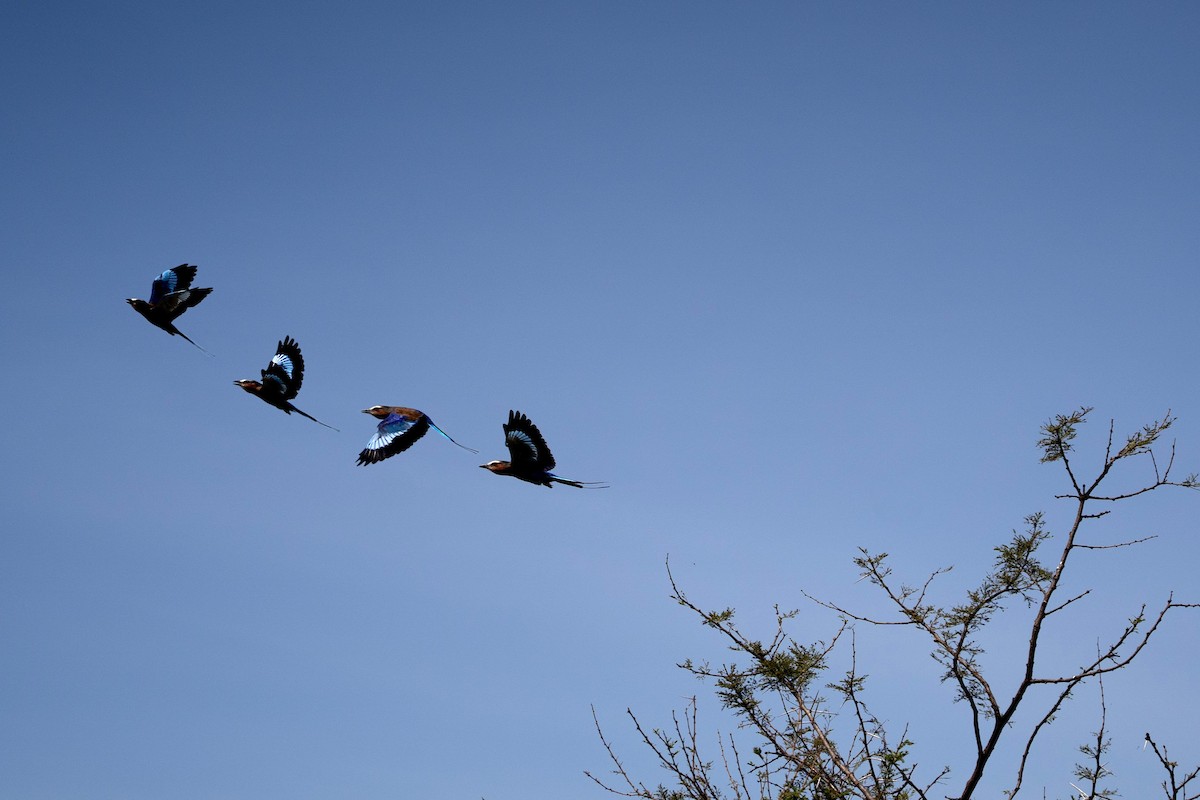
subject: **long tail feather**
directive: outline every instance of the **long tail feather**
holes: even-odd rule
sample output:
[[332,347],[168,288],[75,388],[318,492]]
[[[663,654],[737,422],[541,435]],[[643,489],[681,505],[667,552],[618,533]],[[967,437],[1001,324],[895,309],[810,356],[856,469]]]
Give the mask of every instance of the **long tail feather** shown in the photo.
[[197,344],[181,331],[176,328],[174,332],[199,349],[206,354],[211,357],[215,357],[216,356],[209,351]]
[[340,430],[321,421],[301,410],[293,406],[292,409],[303,416],[323,426],[335,431],[340,432]]
[[435,430],[454,444],[473,453],[478,454],[478,450],[462,445],[456,441],[430,420],[430,426]]
[[611,488],[607,482],[590,482],[578,481],[562,478],[555,475],[549,474],[551,481],[561,483],[572,486],[576,488],[598,489]]

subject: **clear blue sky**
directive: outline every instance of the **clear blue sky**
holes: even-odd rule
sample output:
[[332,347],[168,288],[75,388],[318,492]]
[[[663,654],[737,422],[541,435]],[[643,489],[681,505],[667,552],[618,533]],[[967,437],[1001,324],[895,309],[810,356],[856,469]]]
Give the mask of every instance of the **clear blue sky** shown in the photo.
[[[0,307],[6,365],[0,600],[0,796],[16,798],[460,798],[601,797],[581,772],[609,767],[590,723],[592,703],[628,764],[648,783],[659,780],[622,717],[628,705],[654,726],[704,688],[673,666],[685,657],[721,659],[724,645],[669,601],[664,559],[697,603],[742,610],[747,628],[766,634],[772,604],[803,606],[802,590],[862,609],[879,606],[850,563],[858,545],[891,552],[908,578],[954,563],[947,590],[970,583],[1025,514],[1044,508],[1056,533],[1068,523],[1060,471],[1037,463],[1037,426],[1054,413],[1093,404],[1087,442],[1175,410],[1181,466],[1200,469],[1194,350],[1200,245],[1200,11],[1194,4],[594,3],[46,3],[10,5],[0,25],[0,251],[6,279]],[[1145,601],[1194,592],[1196,497],[1180,493],[1138,499],[1096,528],[1099,541],[1159,533],[1151,545],[1082,559],[1073,584],[1104,589],[1056,638],[1070,667]],[[1125,796],[1148,796],[1158,780],[1139,744],[1147,729],[1194,763],[1196,616],[1178,615],[1136,667],[1107,683],[1114,767]],[[881,717],[910,724],[922,765],[956,764],[967,727],[915,639],[862,629],[858,641]],[[566,477],[612,482],[603,493],[534,487],[475,468],[504,454],[500,425],[515,407],[541,425]],[[200,265],[197,283],[216,290],[179,323],[214,359],[146,324],[122,300],[146,295],[157,272],[183,262]],[[377,467],[353,465],[374,424],[358,410],[377,403],[420,407],[478,458],[432,436]],[[273,410],[231,384],[259,372],[285,334],[300,340],[309,368],[297,405],[342,433]],[[1066,797],[1076,748],[1096,723],[1093,688],[1053,731],[1027,785]],[[795,635],[827,637],[836,621],[806,605]],[[710,733],[733,725],[708,705],[701,720]]]

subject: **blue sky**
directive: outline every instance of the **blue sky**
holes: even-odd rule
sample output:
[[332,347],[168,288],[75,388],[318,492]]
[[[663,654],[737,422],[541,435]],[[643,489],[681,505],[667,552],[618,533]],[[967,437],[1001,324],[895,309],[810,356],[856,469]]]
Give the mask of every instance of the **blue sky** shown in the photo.
[[[889,551],[910,580],[955,563],[946,591],[969,584],[1024,515],[1044,508],[1053,532],[1069,522],[1059,470],[1037,463],[1037,427],[1052,414],[1092,404],[1085,446],[1174,409],[1181,466],[1200,469],[1200,422],[1192,363],[1197,289],[1200,11],[1188,4],[744,4],[48,3],[9,8],[0,27],[5,291],[0,316],[9,361],[0,548],[0,795],[25,798],[602,797],[581,772],[608,768],[590,719],[592,704],[627,762],[647,783],[660,780],[622,718],[627,705],[653,726],[704,688],[674,666],[685,658],[721,659],[724,646],[669,600],[664,559],[693,600],[736,608],[766,636],[772,605],[803,606],[802,590],[863,610],[879,606],[850,563],[857,546]],[[1137,499],[1096,527],[1099,541],[1159,534],[1140,550],[1088,555],[1072,580],[1105,589],[1055,640],[1070,666],[1138,607],[1193,587],[1195,498],[1182,492]],[[1106,683],[1118,784],[1131,797],[1158,782],[1140,743],[1146,729],[1192,762],[1197,618],[1179,614],[1136,666]],[[880,716],[910,726],[921,764],[957,767],[966,721],[911,636],[859,630]],[[504,454],[500,425],[513,407],[540,425],[568,478],[610,481],[609,491],[543,490],[475,468]],[[213,358],[149,326],[126,306],[163,269],[187,261],[214,293],[179,323]],[[479,458],[432,437],[377,467],[353,465],[374,424],[358,410],[377,403],[418,406]],[[309,367],[297,405],[342,432],[274,411],[231,384],[260,370],[285,334],[299,340]],[[1076,747],[1095,726],[1095,695],[1084,692],[1050,737],[1028,785],[1066,797]],[[794,630],[802,640],[829,636],[836,620],[807,605]],[[710,732],[733,725],[709,704],[701,717]]]

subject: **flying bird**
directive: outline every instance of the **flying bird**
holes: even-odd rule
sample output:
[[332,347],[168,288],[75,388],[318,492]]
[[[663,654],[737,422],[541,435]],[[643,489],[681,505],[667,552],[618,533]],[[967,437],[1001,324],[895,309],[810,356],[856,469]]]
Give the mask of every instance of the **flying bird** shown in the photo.
[[416,409],[404,407],[376,405],[362,411],[380,420],[375,434],[358,456],[357,465],[365,465],[377,463],[408,449],[432,428],[456,445],[473,453],[478,451],[460,444],[443,431],[424,413]]
[[126,302],[151,323],[172,335],[178,335],[206,353],[211,354],[175,327],[174,321],[188,309],[197,305],[212,292],[212,288],[191,288],[197,269],[195,265],[182,264],[163,272],[153,281],[151,295],[149,301],[130,297]]
[[584,482],[566,479],[551,473],[557,463],[538,428],[522,412],[510,410],[508,422],[503,425],[506,446],[510,454],[511,461],[494,460],[479,466],[498,475],[508,475],[524,481],[552,488],[554,483],[561,483],[578,488],[608,488],[605,482]]
[[286,337],[278,343],[276,354],[271,359],[266,369],[261,370],[261,382],[248,379],[237,380],[233,383],[267,403],[289,414],[295,412],[330,429],[337,430],[294,406],[290,401],[296,397],[302,385],[304,373],[304,361],[299,347],[296,341],[290,337]]

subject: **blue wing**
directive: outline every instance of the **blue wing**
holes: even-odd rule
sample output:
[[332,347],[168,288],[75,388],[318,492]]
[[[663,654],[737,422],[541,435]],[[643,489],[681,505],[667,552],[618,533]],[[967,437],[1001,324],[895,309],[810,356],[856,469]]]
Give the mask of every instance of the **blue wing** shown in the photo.
[[375,463],[407,450],[429,430],[430,424],[425,414],[413,420],[392,412],[377,425],[377,432],[369,441],[366,447],[359,453],[358,465]]
[[150,305],[157,305],[162,299],[162,298],[173,291],[173,285],[176,283],[175,274],[169,270],[164,272],[153,282],[151,294],[149,301]]
[[195,276],[197,268],[191,265],[183,264],[176,267],[162,272],[158,278],[153,281],[149,304],[154,305],[160,302],[165,296],[177,291],[181,291],[188,288]]
[[[279,368],[289,378],[293,377],[294,369],[294,364],[292,360],[288,355],[282,353],[278,353],[271,359],[270,364]],[[268,371],[274,371],[269,365]]]
[[503,425],[506,446],[509,451],[511,464],[529,469],[535,468],[549,472],[556,466],[555,460],[544,438],[538,429],[523,413],[510,410],[508,423]]
[[290,400],[296,397],[302,385],[304,370],[304,360],[297,343],[290,337],[286,337],[279,344],[266,369],[261,371],[264,387],[270,387],[272,391],[278,391],[285,400]]

